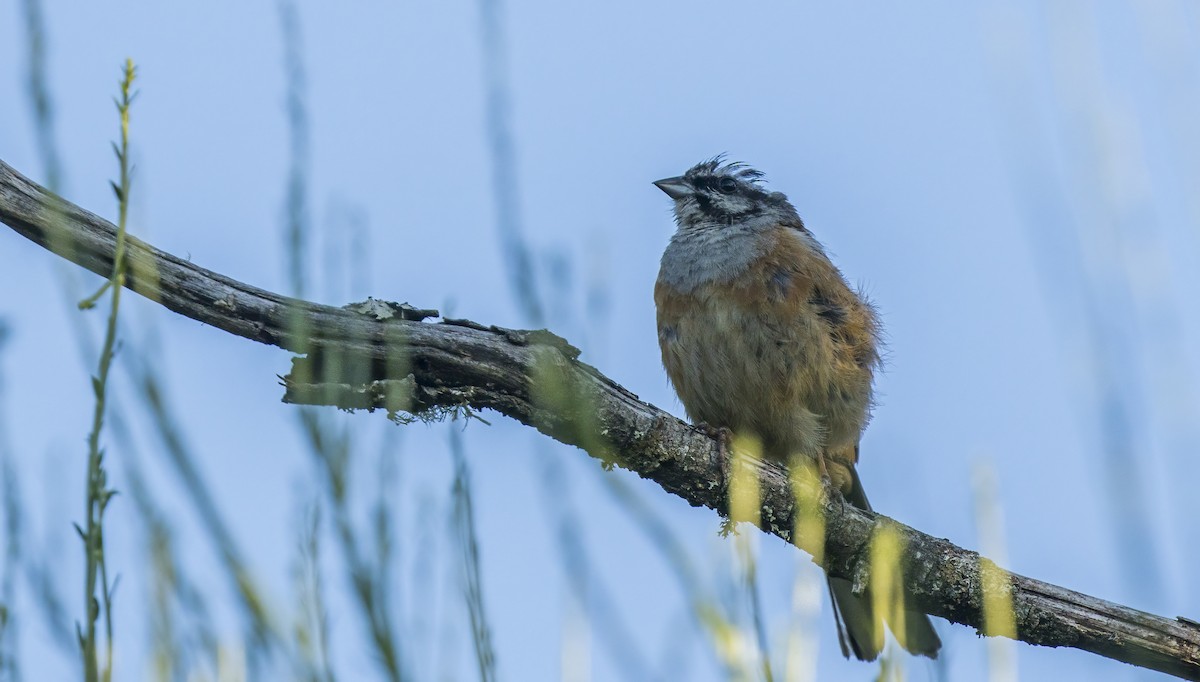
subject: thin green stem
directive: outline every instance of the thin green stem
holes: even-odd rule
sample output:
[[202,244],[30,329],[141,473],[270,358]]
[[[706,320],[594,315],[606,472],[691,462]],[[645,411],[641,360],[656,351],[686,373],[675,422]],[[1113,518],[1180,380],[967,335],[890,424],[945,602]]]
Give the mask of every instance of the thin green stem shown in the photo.
[[78,308],[81,310],[88,310],[94,307],[106,291],[108,291],[112,284],[112,280],[108,280],[94,293],[85,299],[81,300],[78,304]]
[[[111,306],[97,374],[92,380],[96,399],[91,431],[88,437],[88,462],[84,529],[78,529],[84,542],[86,563],[84,604],[86,620],[79,637],[83,658],[84,677],[87,682],[107,682],[111,679],[113,655],[113,634],[111,612],[111,592],[104,555],[103,526],[104,512],[115,491],[108,488],[100,440],[104,420],[109,373],[115,352],[118,314],[125,275],[126,233],[130,179],[128,156],[129,138],[129,113],[134,97],[132,86],[137,71],[130,58],[124,64],[120,98],[116,103],[120,117],[121,137],[119,146],[114,145],[120,168],[120,182],[113,185],[118,201],[118,228],[113,269],[109,282],[94,296],[83,303],[94,302],[106,289],[111,292]],[[97,658],[97,623],[101,610],[104,614],[106,658],[102,673]],[[99,600],[96,595],[98,579],[102,581]]]

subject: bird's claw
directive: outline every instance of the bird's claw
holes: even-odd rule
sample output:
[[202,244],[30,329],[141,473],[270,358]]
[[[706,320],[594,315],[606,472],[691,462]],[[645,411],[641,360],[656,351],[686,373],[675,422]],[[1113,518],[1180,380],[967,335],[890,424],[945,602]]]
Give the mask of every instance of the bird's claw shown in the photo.
[[732,452],[732,439],[733,435],[731,430],[725,427],[715,427],[705,423],[701,423],[696,425],[698,429],[717,442],[717,447],[718,467],[724,477],[727,481]]

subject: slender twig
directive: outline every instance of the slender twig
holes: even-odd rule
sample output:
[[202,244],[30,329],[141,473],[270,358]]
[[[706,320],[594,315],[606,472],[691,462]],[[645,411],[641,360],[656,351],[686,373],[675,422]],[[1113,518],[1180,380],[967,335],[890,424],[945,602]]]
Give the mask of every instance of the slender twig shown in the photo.
[[[24,31],[28,49],[26,90],[37,143],[37,152],[48,187],[55,192],[61,191],[62,181],[61,163],[55,136],[54,111],[47,72],[47,32],[40,0],[24,0],[22,6],[25,20]],[[56,645],[64,651],[74,651],[78,641],[71,632],[69,615],[50,572],[42,569],[43,560],[27,554],[23,562],[28,581]],[[73,326],[84,327],[83,320],[78,316],[70,316]],[[5,505],[16,505],[15,497],[7,495]],[[60,271],[78,275],[78,270],[61,268]],[[71,301],[72,306],[79,300],[76,295]]]
[[301,521],[298,525],[300,535],[298,545],[299,554],[294,571],[295,576],[298,610],[296,617],[295,635],[305,666],[302,677],[312,682],[336,682],[336,676],[333,670],[329,646],[329,618],[325,595],[326,590],[321,567],[322,503],[319,497],[304,505]]
[[306,101],[306,76],[302,57],[301,27],[298,11],[292,0],[281,0],[278,6],[279,18],[283,40],[285,73],[287,85],[285,103],[289,144],[289,167],[285,202],[286,228],[285,233],[287,262],[288,284],[294,296],[304,296],[307,280],[309,224],[309,213],[307,209],[309,131]]
[[328,497],[332,506],[334,529],[350,580],[351,585],[382,671],[387,679],[396,682],[407,678],[397,636],[392,623],[390,606],[384,598],[385,584],[380,579],[380,568],[372,565],[362,554],[358,534],[352,522],[348,491],[350,440],[348,433],[339,433],[321,423],[321,414],[314,410],[301,411],[301,424],[311,453],[322,468],[321,477],[326,484]]
[[[0,526],[4,540],[4,548],[0,560],[0,682],[18,682],[20,678],[17,635],[16,598],[16,580],[22,548],[21,541],[23,526],[17,473],[6,439],[4,406],[0,402]],[[6,326],[0,320],[0,352],[4,349],[8,332]],[[4,383],[0,374],[0,397],[3,397]]]
[[[88,437],[88,460],[85,508],[85,527],[79,532],[85,547],[85,591],[84,598],[85,620],[80,638],[86,682],[111,679],[113,638],[111,608],[112,586],[108,579],[103,537],[103,517],[107,506],[116,491],[108,487],[100,440],[105,415],[109,373],[115,352],[120,299],[125,283],[126,263],[125,259],[128,200],[131,181],[129,161],[129,113],[135,94],[131,89],[137,72],[131,59],[127,59],[124,65],[119,98],[116,103],[120,118],[120,145],[113,145],[120,166],[119,183],[112,184],[118,201],[118,218],[112,270],[109,281],[97,293],[79,304],[81,309],[91,308],[106,290],[111,290],[111,306],[100,356],[98,372],[92,383],[96,399],[91,430]],[[102,610],[104,617],[106,655],[104,669],[98,669],[96,622]],[[101,580],[100,599],[96,598],[97,580]]]
[[54,112],[46,72],[46,33],[40,0],[26,0],[22,3],[25,20],[25,35],[28,41],[28,71],[27,90],[33,111],[38,152],[49,187],[57,189],[61,182],[61,168],[54,130]]
[[[456,319],[435,324],[416,321],[431,315],[414,307],[393,306],[389,319],[280,296],[204,269],[133,238],[127,238],[131,274],[154,272],[154,276],[126,277],[125,286],[181,314],[239,336],[293,350],[307,348],[311,354],[292,362],[317,383],[286,382],[288,402],[399,410],[398,403],[425,414],[431,409],[491,408],[565,443],[588,447],[590,455],[635,471],[692,504],[728,512],[725,463],[715,440],[637,397],[576,358],[579,352],[551,332],[510,330]],[[825,570],[861,585],[869,584],[868,548],[878,529],[887,527],[902,535],[902,584],[916,609],[979,629],[983,627],[982,565],[1014,603],[1017,639],[1036,645],[1071,647],[1184,678],[1200,679],[1200,624],[1186,618],[1164,618],[1002,570],[980,555],[875,514],[854,508],[826,489],[795,492],[787,471],[776,463],[753,463],[760,486],[760,528],[811,553],[823,553]],[[54,252],[94,272],[112,272],[117,230],[108,222],[50,194],[0,160],[0,221],[46,249],[68,237],[76,248]],[[818,500],[828,524],[824,537],[793,533],[797,498]],[[332,355],[377,372],[364,383],[343,382],[326,361]],[[555,403],[537,400],[538,383],[549,376],[583,398]],[[309,336],[300,340],[289,334],[291,316],[298,312],[308,320]],[[407,376],[388,374],[402,354]],[[57,200],[62,209],[50,220],[50,206]]]
[[497,226],[511,287],[522,314],[533,325],[544,325],[544,306],[539,295],[533,255],[523,235],[516,155],[511,119],[510,88],[508,84],[507,56],[501,0],[479,0],[482,62],[484,71],[486,130],[489,147]]
[[[537,282],[533,252],[525,238],[520,207],[519,173],[511,119],[510,87],[501,0],[479,0],[480,20],[480,54],[483,70],[486,131],[491,170],[496,227],[500,240],[504,267],[509,280],[511,293],[524,319],[532,325],[545,325],[545,310]],[[465,455],[460,434],[452,430],[450,441],[454,453],[455,471],[454,497],[455,523],[465,554],[467,576],[465,597],[469,606],[473,640],[482,680],[495,679],[495,663],[490,641],[490,629],[486,621],[479,579],[481,561],[476,543],[470,484],[470,464]]]
[[738,541],[743,545],[740,552],[743,566],[743,575],[745,594],[751,612],[751,616],[756,643],[760,670],[764,682],[775,682],[770,657],[770,650],[764,618],[759,585],[757,577],[757,565],[753,547],[750,546],[749,538]]
[[478,546],[472,501],[471,483],[460,429],[451,428],[449,433],[450,447],[454,459],[453,510],[454,526],[461,546],[465,587],[464,591],[472,630],[472,637],[480,682],[493,682],[497,679],[495,656],[484,605]]

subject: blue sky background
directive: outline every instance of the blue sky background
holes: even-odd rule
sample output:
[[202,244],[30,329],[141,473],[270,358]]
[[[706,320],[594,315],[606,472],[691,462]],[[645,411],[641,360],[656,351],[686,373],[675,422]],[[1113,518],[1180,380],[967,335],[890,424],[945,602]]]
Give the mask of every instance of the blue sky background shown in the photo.
[[[617,0],[601,4],[506,2],[502,11],[521,227],[535,255],[553,329],[583,349],[583,359],[650,402],[682,415],[659,363],[650,290],[672,226],[669,201],[649,183],[722,151],[754,165],[788,196],[849,278],[863,285],[883,314],[889,350],[876,416],[863,442],[862,478],[878,511],[966,547],[979,547],[973,482],[981,468],[993,472],[1011,570],[1166,616],[1200,614],[1200,596],[1190,567],[1200,565],[1200,531],[1191,502],[1200,473],[1197,384],[1200,193],[1200,16],[1187,2],[647,3]],[[375,295],[507,327],[527,326],[511,290],[496,228],[478,3],[365,4],[299,2],[311,143],[307,207],[314,228],[312,298],[335,305]],[[125,56],[138,62],[140,95],[132,116],[136,174],[130,230],[159,247],[261,288],[285,290],[284,199],[289,160],[282,33],[276,5],[222,1],[184,7],[167,3],[45,3],[49,76],[66,198],[112,220],[116,82]],[[557,533],[564,520],[587,552],[590,609],[608,609],[661,679],[721,679],[720,669],[660,551],[603,479],[616,476],[666,521],[714,590],[730,581],[732,554],[716,516],[493,414],[463,433],[475,487],[485,595],[503,679],[560,679],[564,632],[584,633],[594,680],[621,678],[601,625],[582,626]],[[206,479],[275,607],[288,614],[299,510],[321,491],[297,429],[296,408],[278,402],[289,355],[205,327],[131,296],[125,308],[126,353],[160,352],[163,377]],[[32,552],[44,556],[75,618],[82,553],[70,523],[81,518],[92,365],[78,353],[59,260],[12,233],[0,240],[0,316],[11,333],[0,355],[0,443],[17,463]],[[391,426],[379,415],[346,416],[370,454],[385,446],[395,462],[400,571],[396,598],[412,668],[420,679],[471,679],[474,675],[450,527],[448,426]],[[117,600],[118,676],[137,679],[147,671],[146,558],[133,503],[118,497],[109,514],[110,565],[124,576]],[[28,44],[20,2],[0,7],[0,159],[43,181],[26,85]],[[231,643],[239,631],[216,560],[140,416],[130,414],[146,475],[174,522],[177,540]],[[795,582],[819,587],[820,570],[783,542],[761,538],[761,586],[776,664],[782,659]],[[1155,676],[1089,654],[1014,646],[1022,679],[1143,679]],[[78,661],[55,646],[31,598],[18,600],[22,662],[28,680],[72,676]],[[325,573],[334,592],[333,645],[346,680],[374,673],[334,552]],[[943,623],[945,680],[983,679],[988,649],[972,630]],[[841,660],[824,594],[815,620],[818,679],[873,679],[875,667]],[[366,508],[376,478],[365,463],[356,482]],[[117,489],[131,455],[109,448]],[[914,660],[908,679],[937,679],[938,669]]]

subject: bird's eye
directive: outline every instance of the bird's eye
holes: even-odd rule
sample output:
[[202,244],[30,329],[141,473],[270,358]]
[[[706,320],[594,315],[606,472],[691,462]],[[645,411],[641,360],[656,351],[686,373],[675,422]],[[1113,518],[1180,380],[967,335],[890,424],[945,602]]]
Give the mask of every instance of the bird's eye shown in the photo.
[[718,184],[718,189],[722,192],[728,194],[733,193],[737,187],[736,181],[732,178],[728,177],[723,177]]

